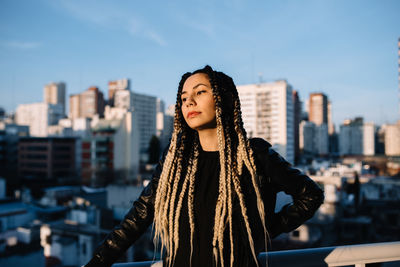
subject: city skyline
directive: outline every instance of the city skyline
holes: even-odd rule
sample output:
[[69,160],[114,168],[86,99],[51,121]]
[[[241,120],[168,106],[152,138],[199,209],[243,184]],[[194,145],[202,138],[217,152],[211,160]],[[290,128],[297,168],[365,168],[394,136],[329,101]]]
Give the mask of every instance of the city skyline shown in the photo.
[[399,117],[398,102],[397,43],[400,36],[400,21],[398,17],[400,2],[388,1],[381,3],[374,1],[305,1],[301,3],[274,1],[266,3],[247,3],[243,1],[226,1],[219,3],[196,1],[190,3],[177,1],[156,5],[149,3],[134,4],[129,1],[119,1],[118,5],[105,1],[56,1],[41,0],[36,2],[24,1],[1,1],[0,6],[0,106],[11,112],[16,110],[17,105],[43,101],[43,87],[51,81],[66,83],[67,100],[71,94],[81,93],[91,86],[97,86],[107,96],[108,81],[125,78],[131,79],[133,91],[157,96],[169,104],[174,104],[176,89],[181,75],[185,72],[194,70],[208,64],[232,77],[237,85],[286,79],[300,95],[304,103],[311,92],[324,92],[332,102],[332,118],[337,127],[344,119],[361,116],[378,124],[395,122]]

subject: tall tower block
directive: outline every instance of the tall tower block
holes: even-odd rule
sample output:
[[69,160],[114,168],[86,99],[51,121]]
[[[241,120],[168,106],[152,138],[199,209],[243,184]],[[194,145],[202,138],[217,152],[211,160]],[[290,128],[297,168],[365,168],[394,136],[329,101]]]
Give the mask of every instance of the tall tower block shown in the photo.
[[66,88],[66,84],[63,82],[52,82],[50,83],[45,85],[43,91],[44,101],[45,103],[54,104],[61,104],[63,114],[65,114],[65,102]]

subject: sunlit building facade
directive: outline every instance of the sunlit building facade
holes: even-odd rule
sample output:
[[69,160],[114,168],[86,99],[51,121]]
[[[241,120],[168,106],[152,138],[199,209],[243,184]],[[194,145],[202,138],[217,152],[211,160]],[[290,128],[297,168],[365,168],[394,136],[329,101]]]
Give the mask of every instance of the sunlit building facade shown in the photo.
[[94,116],[98,116],[102,117],[104,114],[105,102],[103,94],[98,87],[92,86],[85,91],[80,94],[70,96],[70,107],[69,118],[73,119],[80,118],[93,118]]
[[376,129],[374,123],[364,123],[363,126],[363,155],[367,155],[370,156],[375,155],[375,142],[376,138],[375,137]]
[[63,111],[63,107],[59,104],[37,103],[33,103],[29,104],[24,104],[18,105],[16,112],[16,123],[19,125],[25,125],[29,126],[29,132],[31,136],[38,137],[46,137],[48,134],[48,127],[51,125],[57,125],[58,121],[64,117]]
[[76,119],[82,117],[80,116],[81,112],[80,110],[81,106],[80,99],[81,98],[80,94],[76,94],[74,95],[70,95],[69,100],[69,112],[68,117],[71,119]]
[[385,154],[388,156],[400,156],[400,119],[397,124],[388,124],[383,126],[384,130],[384,134],[385,138],[384,137],[385,143]]
[[258,137],[263,138],[272,144],[275,150],[276,150],[291,163],[294,163],[294,115],[292,95],[292,86],[284,80],[276,81],[275,82],[237,86],[241,104],[244,126],[249,137]]
[[133,93],[129,90],[118,90],[114,92],[114,97],[113,101],[114,105],[113,107],[120,108],[127,110],[132,110],[133,106]]
[[100,119],[92,129],[91,134],[84,137],[82,141],[81,151],[82,155],[81,168],[83,183],[89,185],[98,186],[110,181],[115,178],[117,179],[121,178],[127,181],[135,179],[139,169],[139,130],[135,113],[130,111],[122,113],[122,118],[116,117],[114,118]]
[[114,106],[115,104],[115,93],[118,91],[130,91],[130,80],[126,78],[125,79],[121,79],[117,80],[109,81],[108,86],[109,87],[108,92],[108,103],[110,106]]
[[328,98],[324,93],[319,92],[317,93],[311,93],[309,97],[308,104],[308,120],[315,124],[314,131],[315,136],[314,145],[314,153],[322,155],[328,154],[329,150],[329,135],[334,133],[332,121],[332,108],[331,103]]
[[314,123],[317,124],[315,125],[328,124],[328,99],[326,95],[322,93],[312,93],[311,95],[310,93],[309,104],[309,121]]
[[65,114],[65,101],[66,89],[66,85],[64,82],[60,82],[56,83],[57,82],[52,82],[50,83],[45,85],[43,91],[44,101],[45,103],[54,104],[59,104],[62,106],[63,114]]
[[98,88],[93,86],[94,87],[91,87],[87,90],[82,93],[81,94],[80,105],[81,117],[91,118],[98,114],[99,116],[103,116],[105,103],[104,102],[104,98],[103,94]]

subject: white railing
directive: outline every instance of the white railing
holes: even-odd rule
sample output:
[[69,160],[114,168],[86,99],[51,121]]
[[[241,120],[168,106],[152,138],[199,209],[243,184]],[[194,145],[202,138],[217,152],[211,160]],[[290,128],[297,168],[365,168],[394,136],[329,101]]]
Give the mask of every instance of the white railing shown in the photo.
[[[259,258],[260,265],[264,267],[267,266],[266,261],[268,258],[268,267],[335,267],[352,265],[356,267],[364,267],[369,263],[378,263],[398,261],[400,267],[400,241],[398,242],[372,243],[368,244],[317,248],[292,250],[264,253],[260,253]],[[161,262],[132,262],[130,263],[124,263],[114,264],[113,267],[157,267],[162,266]]]

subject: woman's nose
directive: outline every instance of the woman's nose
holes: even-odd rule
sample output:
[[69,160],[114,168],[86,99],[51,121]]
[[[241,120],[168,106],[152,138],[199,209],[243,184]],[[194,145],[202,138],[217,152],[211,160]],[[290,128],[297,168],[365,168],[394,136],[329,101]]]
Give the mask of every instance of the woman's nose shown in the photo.
[[188,96],[186,103],[186,105],[187,107],[192,106],[196,103],[195,102],[192,96]]

